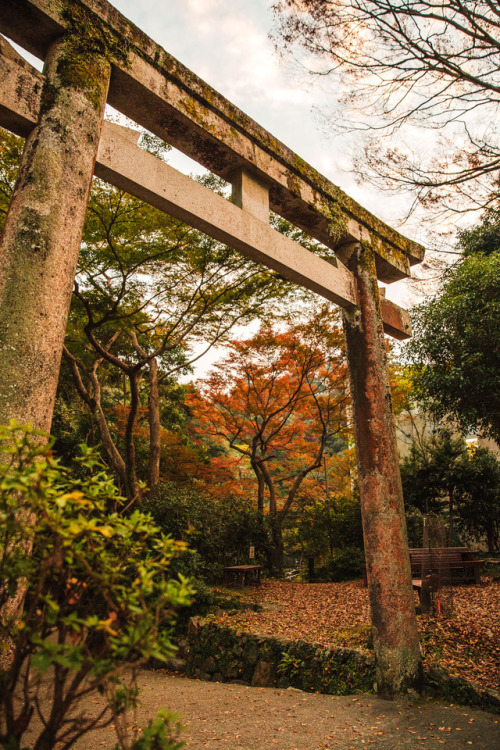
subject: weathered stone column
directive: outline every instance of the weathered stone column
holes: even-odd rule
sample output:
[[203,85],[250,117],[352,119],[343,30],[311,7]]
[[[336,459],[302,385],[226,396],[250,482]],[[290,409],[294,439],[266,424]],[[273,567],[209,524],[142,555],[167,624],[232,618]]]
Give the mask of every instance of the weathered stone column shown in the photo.
[[387,365],[374,256],[370,246],[356,244],[349,265],[356,278],[359,308],[352,312],[344,312],[343,319],[347,350],[354,425],[368,582],[379,693],[388,697],[418,686],[421,678],[421,664],[407,538],[394,420]]
[[45,82],[39,121],[27,140],[18,179],[0,242],[0,424],[14,418],[23,424],[30,422],[37,428],[50,430],[66,324],[91,183],[101,130],[110,74],[110,64],[105,57],[85,48],[81,39],[69,36],[57,40],[49,50],[44,66]]

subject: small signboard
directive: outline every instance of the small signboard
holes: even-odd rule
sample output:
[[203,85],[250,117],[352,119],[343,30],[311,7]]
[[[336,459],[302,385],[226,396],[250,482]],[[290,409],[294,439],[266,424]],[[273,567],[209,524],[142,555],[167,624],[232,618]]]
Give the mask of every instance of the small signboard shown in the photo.
[[250,559],[254,559],[255,557],[255,548],[252,544],[249,549],[249,557]]

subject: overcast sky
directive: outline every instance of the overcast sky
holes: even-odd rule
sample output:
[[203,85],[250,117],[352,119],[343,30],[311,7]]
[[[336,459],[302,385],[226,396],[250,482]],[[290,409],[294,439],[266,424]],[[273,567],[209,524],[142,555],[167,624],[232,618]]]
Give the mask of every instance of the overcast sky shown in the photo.
[[[324,173],[336,174],[336,161],[330,147],[321,142],[311,110],[320,97],[319,87],[300,86],[296,76],[291,76],[285,65],[281,65],[268,36],[273,21],[268,0],[141,0],[115,0],[114,5],[175,57],[236,105]],[[301,74],[302,83],[308,78]]]

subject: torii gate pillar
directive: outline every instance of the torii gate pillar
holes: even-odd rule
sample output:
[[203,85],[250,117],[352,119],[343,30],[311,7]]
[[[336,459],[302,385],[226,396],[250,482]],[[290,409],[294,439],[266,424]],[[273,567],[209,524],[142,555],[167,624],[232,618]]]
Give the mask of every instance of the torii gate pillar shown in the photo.
[[45,79],[38,122],[27,139],[18,178],[0,242],[0,378],[0,424],[7,424],[11,419],[50,432],[62,351],[78,256],[101,131],[111,69],[108,61],[97,54],[85,54],[70,36],[62,36],[50,46],[44,66]]
[[393,412],[374,255],[370,247],[360,243],[353,245],[349,266],[356,279],[359,307],[354,312],[344,311],[343,321],[347,350],[365,550],[377,675],[378,693],[389,697],[418,684],[421,667],[408,548],[406,526]]

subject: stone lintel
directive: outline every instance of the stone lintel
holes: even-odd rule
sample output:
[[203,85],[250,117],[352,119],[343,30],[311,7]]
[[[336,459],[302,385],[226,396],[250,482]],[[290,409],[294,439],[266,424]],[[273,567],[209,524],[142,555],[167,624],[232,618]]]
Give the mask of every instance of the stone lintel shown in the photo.
[[[106,26],[106,32],[123,41],[123,48],[128,50],[128,61],[115,65],[108,100],[110,104],[226,180],[236,169],[247,168],[270,184],[270,208],[324,244],[332,248],[346,241],[365,241],[371,243],[375,252],[378,278],[386,283],[408,276],[409,266],[422,261],[424,253],[422,246],[406,238],[367,211],[169,54],[104,0],[82,0],[81,7],[95,14],[96,23]],[[51,40],[62,32],[65,22],[53,0],[3,0],[5,11],[0,18],[0,30],[42,59]]]
[[161,160],[134,145],[127,136],[123,135],[124,128],[105,122],[96,163],[96,175],[161,210],[183,221],[241,252],[248,257],[267,266],[290,280],[303,286],[346,309],[351,309],[356,306],[356,296],[352,274],[340,263],[335,266],[271,228],[269,224],[179,172]]
[[245,169],[239,169],[231,176],[232,192],[231,200],[237,206],[253,215],[257,218],[267,223],[269,222],[269,187],[247,170]]
[[44,76],[20,57],[17,54],[12,46],[0,35],[0,78],[1,84],[0,107],[0,125],[17,134],[26,138],[37,122],[40,106],[40,100]]

